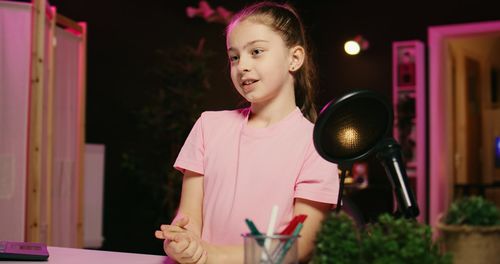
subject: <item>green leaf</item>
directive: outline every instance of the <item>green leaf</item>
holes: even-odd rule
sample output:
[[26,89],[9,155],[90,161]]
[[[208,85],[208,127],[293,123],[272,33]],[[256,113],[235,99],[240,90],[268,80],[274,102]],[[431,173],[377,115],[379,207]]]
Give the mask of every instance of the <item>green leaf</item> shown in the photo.
[[331,214],[325,219],[320,230],[317,235],[316,246],[313,257],[312,263],[353,263],[370,264],[377,263],[384,264],[391,263],[419,264],[424,263],[443,264],[447,264],[451,263],[451,256],[447,254],[442,254],[437,245],[432,239],[432,233],[430,227],[426,225],[420,224],[414,220],[401,218],[397,219],[388,214],[384,214],[379,217],[377,222],[368,225],[362,230],[358,229],[351,218],[343,212],[339,214]]
[[496,206],[491,202],[479,196],[471,196],[458,199],[451,204],[445,215],[444,223],[450,225],[460,225],[483,226],[500,225],[500,212]]

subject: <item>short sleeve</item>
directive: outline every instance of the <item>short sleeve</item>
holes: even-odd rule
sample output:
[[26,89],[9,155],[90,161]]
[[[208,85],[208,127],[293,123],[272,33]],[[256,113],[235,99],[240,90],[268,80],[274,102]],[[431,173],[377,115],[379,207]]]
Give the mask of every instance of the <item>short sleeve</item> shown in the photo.
[[331,204],[336,204],[339,190],[339,180],[337,166],[336,164],[324,160],[317,152],[312,143],[308,147],[306,157],[295,185],[295,198],[301,198],[309,200]]
[[190,132],[183,146],[180,151],[174,164],[174,168],[182,172],[183,173],[187,170],[189,170],[197,173],[204,174],[204,155],[205,151],[204,147],[203,128],[203,114],[196,122]]

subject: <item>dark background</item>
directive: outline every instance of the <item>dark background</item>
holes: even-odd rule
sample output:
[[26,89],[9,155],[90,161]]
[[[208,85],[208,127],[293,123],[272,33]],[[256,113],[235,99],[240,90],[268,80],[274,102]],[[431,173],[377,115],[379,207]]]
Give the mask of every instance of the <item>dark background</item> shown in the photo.
[[[228,73],[223,24],[209,23],[200,18],[188,18],[185,12],[186,6],[197,6],[199,1],[189,0],[162,1],[158,0],[128,1],[110,0],[103,1],[89,0],[75,0],[71,1],[51,0],[50,4],[57,8],[57,12],[74,20],[86,22],[88,27],[87,60],[87,97],[86,142],[106,145],[106,160],[104,210],[104,250],[162,254],[161,243],[153,238],[153,233],[165,215],[157,201],[152,200],[149,189],[152,183],[148,185],[120,173],[120,162],[123,146],[137,139],[136,129],[130,117],[134,109],[148,103],[143,91],[149,86],[148,75],[157,50],[169,50],[184,46],[196,47],[200,38],[205,38],[205,50],[212,52],[209,81],[211,88],[203,102],[202,108],[206,110],[232,109],[237,107],[240,99],[231,85]],[[312,42],[319,72],[318,106],[322,106],[330,100],[354,89],[369,89],[379,91],[390,99],[392,91],[391,46],[393,41],[418,39],[426,43],[428,26],[495,20],[500,19],[500,14],[497,1],[445,0],[439,1],[329,1],[295,0],[289,2],[296,6],[301,15]],[[359,34],[363,35],[370,43],[369,49],[357,56],[348,56],[343,51],[343,42]],[[234,11],[253,1],[209,0],[211,7],[221,6]],[[379,201],[365,198],[363,207],[370,208],[380,206],[380,211],[386,210],[387,199],[381,197]],[[385,179],[379,166],[370,162],[370,179]]]

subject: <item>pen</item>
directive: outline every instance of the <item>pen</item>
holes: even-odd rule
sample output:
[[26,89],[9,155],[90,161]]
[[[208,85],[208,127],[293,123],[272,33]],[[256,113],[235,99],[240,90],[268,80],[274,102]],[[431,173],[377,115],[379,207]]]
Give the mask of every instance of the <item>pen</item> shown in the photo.
[[[266,235],[266,240],[265,238],[264,245],[265,249],[264,249],[266,253],[269,251],[271,243],[271,241],[270,237],[274,235],[274,232],[277,218],[278,210],[278,206],[276,205],[275,204],[272,208],[270,219]],[[263,251],[262,258],[263,260],[267,260],[267,256],[266,256]]]
[[280,234],[281,235],[288,235],[292,234],[298,223],[304,223],[304,222],[307,217],[307,215],[303,214],[299,215],[296,215],[289,223],[286,227]]
[[303,224],[302,223],[298,223],[293,233],[291,238],[287,241],[282,250],[277,262],[275,263],[281,263],[286,255],[286,254],[295,241],[295,239],[297,239],[300,232],[303,226]]
[[[259,230],[258,230],[253,222],[249,219],[245,219],[245,221],[250,230],[251,235],[256,236],[262,236],[262,235]],[[264,239],[262,238],[256,238],[257,243],[261,246],[265,245],[264,244]]]

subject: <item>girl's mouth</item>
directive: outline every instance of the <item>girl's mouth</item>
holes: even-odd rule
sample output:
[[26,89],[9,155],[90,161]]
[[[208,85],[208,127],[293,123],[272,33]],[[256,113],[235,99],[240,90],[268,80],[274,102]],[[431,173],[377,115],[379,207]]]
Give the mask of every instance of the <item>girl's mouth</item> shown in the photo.
[[254,84],[258,82],[258,80],[244,80],[243,82],[242,80],[241,86],[244,92],[247,92],[245,93],[252,91],[255,86]]

